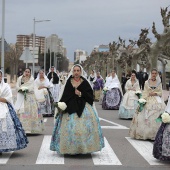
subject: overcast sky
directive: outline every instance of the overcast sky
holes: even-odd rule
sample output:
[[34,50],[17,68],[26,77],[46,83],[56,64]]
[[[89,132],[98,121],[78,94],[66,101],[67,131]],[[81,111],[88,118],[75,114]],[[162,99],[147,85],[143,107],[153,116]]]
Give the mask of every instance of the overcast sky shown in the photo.
[[[151,31],[152,23],[155,20],[157,31],[161,33],[163,29],[160,11],[160,7],[166,7],[170,5],[170,0],[5,0],[6,2],[5,37],[8,43],[16,43],[16,34],[29,34],[33,33],[33,20],[34,16],[38,20],[47,19],[51,20],[50,22],[36,23],[36,35],[41,36],[49,36],[52,34],[56,34],[64,40],[64,45],[67,49],[67,55],[73,62],[73,57],[75,49],[85,49],[89,55],[95,45],[106,44],[113,41],[117,41],[118,37],[120,36],[128,41],[129,38],[137,40],[138,39],[141,28],[150,28],[150,32],[149,37],[154,41]],[[0,13],[2,10],[2,0],[1,0],[0,9]],[[2,22],[0,17],[0,26]]]

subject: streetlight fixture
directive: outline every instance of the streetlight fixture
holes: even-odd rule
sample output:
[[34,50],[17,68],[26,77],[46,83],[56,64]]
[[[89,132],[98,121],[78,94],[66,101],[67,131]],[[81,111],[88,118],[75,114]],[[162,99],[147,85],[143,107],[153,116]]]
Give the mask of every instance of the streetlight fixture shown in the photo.
[[52,21],[50,20],[35,20],[35,17],[33,20],[33,75],[34,77],[35,65],[35,25],[36,23],[45,22]]

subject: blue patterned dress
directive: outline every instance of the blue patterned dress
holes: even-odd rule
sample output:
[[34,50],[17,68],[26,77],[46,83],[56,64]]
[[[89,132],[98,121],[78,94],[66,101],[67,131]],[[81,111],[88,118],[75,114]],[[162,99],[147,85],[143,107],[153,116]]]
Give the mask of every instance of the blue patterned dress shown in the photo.
[[[72,109],[74,110],[79,105],[81,101],[85,101],[84,98],[86,98],[89,94],[89,96],[93,96],[93,92],[89,84],[84,79],[84,87],[83,84],[81,89],[85,89],[89,88],[90,93],[86,93],[85,91],[82,91],[82,95],[86,94],[87,96],[78,97],[74,96],[75,94],[75,89],[71,88],[66,89],[63,96],[65,96],[70,99],[65,103],[67,104],[67,108],[71,108],[65,112],[67,113],[59,113],[56,118],[55,124],[53,132],[50,146],[50,150],[55,151],[60,154],[68,154],[72,155],[79,154],[85,154],[94,152],[99,151],[104,147],[104,141],[99,120],[96,109],[95,108],[91,102],[85,102],[84,105],[85,103],[83,110],[79,116],[78,112],[74,112],[70,113],[69,111]],[[76,103],[76,99],[79,104],[77,106]],[[71,86],[71,84],[68,80],[68,84]],[[72,94],[73,98],[69,98]],[[62,103],[64,99],[63,100],[61,99]],[[70,91],[70,95],[68,94]]]
[[87,103],[84,109],[82,116],[79,118],[76,113],[74,113],[70,115],[67,113],[63,114],[59,114],[56,119],[55,125],[52,137],[50,148],[50,150],[55,151],[60,154],[85,154],[94,152],[99,151],[104,147],[104,142],[100,125],[96,110],[90,105]]
[[6,116],[7,130],[5,131],[3,131],[2,126],[2,120],[0,120],[0,152],[6,152],[18,150],[22,149],[26,147],[27,147],[28,141],[28,140],[20,122],[16,114],[16,113],[11,104],[7,104],[9,111]]

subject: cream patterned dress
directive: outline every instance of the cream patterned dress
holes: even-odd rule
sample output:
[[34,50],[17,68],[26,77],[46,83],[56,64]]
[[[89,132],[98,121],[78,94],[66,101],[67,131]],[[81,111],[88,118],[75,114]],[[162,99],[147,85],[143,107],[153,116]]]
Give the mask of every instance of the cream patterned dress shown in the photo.
[[34,79],[35,78],[31,77],[28,82],[23,82],[22,77],[22,76],[18,78],[17,85],[17,90],[21,89],[21,87],[26,87],[28,88],[28,92],[26,96],[26,99],[24,99],[23,94],[22,94],[18,92],[17,97],[16,106],[15,108],[19,117],[23,127],[26,133],[32,133],[36,134],[41,133],[44,129],[44,125],[43,118],[42,114],[38,112],[38,105],[35,98],[34,89]]
[[[137,103],[138,99],[137,95],[134,93],[139,90],[140,90],[139,84],[140,83],[136,80],[134,84],[133,85],[130,78],[126,83],[125,88],[126,92],[123,97],[123,100],[120,106],[119,111],[119,118],[128,119],[133,118],[134,113],[135,115],[136,109],[136,108],[138,105]],[[130,89],[135,89],[133,90],[128,90]]]
[[[142,98],[146,99],[147,102],[142,111],[140,113],[137,109],[135,114],[131,123],[129,134],[130,134],[130,137],[137,139],[141,139],[145,140],[147,139],[154,140],[157,132],[160,126],[160,123],[157,123],[156,120],[160,114],[164,112],[165,108],[165,104],[162,98],[162,84],[160,83],[153,87],[150,86],[149,81],[146,81],[145,84],[144,90],[142,94]],[[151,92],[153,92],[157,93],[158,96],[149,96],[150,91]]]

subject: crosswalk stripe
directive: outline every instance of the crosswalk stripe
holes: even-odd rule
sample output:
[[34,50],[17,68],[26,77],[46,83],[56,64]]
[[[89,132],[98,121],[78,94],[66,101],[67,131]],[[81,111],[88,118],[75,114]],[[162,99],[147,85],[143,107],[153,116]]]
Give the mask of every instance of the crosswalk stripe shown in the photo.
[[150,165],[165,165],[163,164],[153,157],[152,153],[153,149],[153,144],[151,142],[138,140],[133,139],[129,137],[126,137],[126,138],[130,143],[138,152]]
[[50,151],[49,147],[50,147],[51,136],[44,136],[44,137],[40,150],[36,163],[37,164],[64,164],[64,156],[59,155],[54,151]]
[[92,155],[92,157],[94,165],[122,165],[118,158],[112,149],[106,138],[104,138],[105,146],[101,151],[90,154]]
[[1,154],[3,155],[0,155],[0,164],[6,164],[11,156],[13,152],[9,152],[5,153],[5,152]]
[[122,126],[101,126],[102,129],[128,129]]
[[114,126],[101,126],[102,129],[130,129],[128,128],[127,127],[116,123],[103,118],[99,117],[99,120],[102,121],[112,124]]

